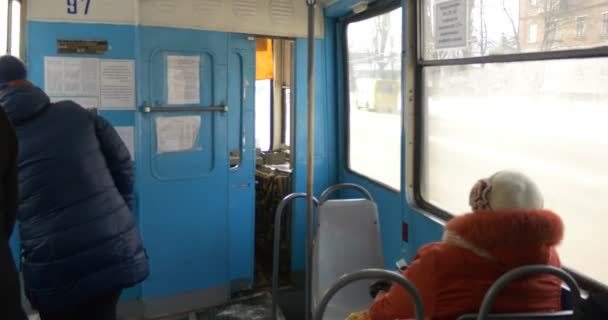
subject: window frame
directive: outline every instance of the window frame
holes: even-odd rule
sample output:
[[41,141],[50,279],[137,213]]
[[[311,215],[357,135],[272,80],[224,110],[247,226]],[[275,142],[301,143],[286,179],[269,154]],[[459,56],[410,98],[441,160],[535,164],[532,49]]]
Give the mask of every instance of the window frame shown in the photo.
[[[412,102],[408,103],[404,96],[406,112],[413,112],[413,134],[412,145],[409,151],[414,154],[403,160],[411,163],[406,163],[406,167],[410,166],[405,174],[413,176],[408,181],[408,192],[411,197],[408,201],[410,205],[425,215],[439,223],[446,223],[456,216],[447,211],[426,201],[422,194],[422,175],[424,167],[423,158],[424,150],[423,135],[425,131],[424,122],[424,107],[423,103],[424,93],[423,71],[426,67],[501,63],[554,60],[567,60],[597,58],[608,58],[608,45],[591,48],[559,50],[551,51],[508,54],[438,60],[424,60],[423,13],[424,2],[428,0],[419,1],[409,1],[406,8],[414,11],[415,18],[403,25],[404,30],[408,28],[415,28],[408,36],[404,35],[404,47],[415,48],[412,53],[415,57],[408,57],[407,51],[403,66],[404,72],[413,72],[413,84],[406,84],[406,90],[411,90]],[[608,284],[602,283],[566,266],[562,267],[574,276],[581,288],[590,292],[608,292]],[[404,12],[404,17],[412,18],[410,14]]]
[[[342,48],[341,53],[344,58],[342,62],[343,72],[343,89],[344,113],[343,117],[344,133],[343,145],[344,161],[342,164],[347,172],[357,177],[365,179],[373,184],[385,189],[393,193],[399,194],[404,187],[402,184],[398,190],[386,183],[373,178],[352,169],[350,165],[350,87],[349,61],[348,46],[348,38],[347,29],[349,24],[365,20],[388,13],[399,8],[402,8],[400,0],[392,0],[384,2],[373,2],[365,11],[342,18],[339,23],[339,28],[341,31],[341,40]],[[400,114],[404,113],[404,106],[402,105]],[[400,178],[404,173],[400,170],[398,174]],[[401,69],[401,73],[405,70],[402,62]],[[402,104],[402,100],[398,102]],[[403,25],[401,32],[403,32]]]

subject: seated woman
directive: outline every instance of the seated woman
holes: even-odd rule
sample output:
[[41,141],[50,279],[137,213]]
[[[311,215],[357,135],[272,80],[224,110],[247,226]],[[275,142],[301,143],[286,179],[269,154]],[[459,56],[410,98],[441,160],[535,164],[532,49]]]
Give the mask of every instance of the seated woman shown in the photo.
[[[513,268],[534,264],[548,264],[560,268],[560,262],[555,246],[561,241],[563,234],[563,224],[558,215],[543,209],[543,198],[536,184],[521,173],[506,171],[501,171],[486,179],[478,181],[471,191],[470,202],[473,212],[453,219],[445,227],[443,241],[426,245],[420,249],[414,261],[403,273],[418,289],[423,300],[426,319],[441,320],[453,320],[466,313],[477,313],[484,295],[493,283],[502,275]],[[561,310],[561,279],[548,275],[538,275],[514,282],[499,294],[492,311],[497,313],[518,312],[551,312]],[[399,286],[393,285],[388,292],[379,292],[367,314],[373,320],[386,320],[414,318],[414,306],[407,292]]]

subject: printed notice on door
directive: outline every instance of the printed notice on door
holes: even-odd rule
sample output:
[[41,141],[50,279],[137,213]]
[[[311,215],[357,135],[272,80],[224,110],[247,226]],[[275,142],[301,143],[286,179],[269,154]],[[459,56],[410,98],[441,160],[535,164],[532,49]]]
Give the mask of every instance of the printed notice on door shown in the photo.
[[200,56],[167,56],[167,74],[168,96],[168,104],[173,105],[196,104],[200,104]]
[[71,58],[45,57],[44,61],[45,65],[45,92],[50,96],[96,97],[99,93],[99,78],[98,74],[99,66],[99,60],[91,58]]
[[157,117],[155,120],[156,124],[157,146],[157,153],[159,154],[173,152],[182,152],[194,150],[197,142],[201,124],[201,116],[174,116],[172,117]]
[[131,110],[135,109],[135,68],[133,60],[102,60],[100,64],[100,70],[101,85],[100,91],[101,108],[106,109]]
[[467,21],[466,0],[448,0],[450,1],[441,2],[435,5],[435,29],[436,49],[450,49],[467,47]]

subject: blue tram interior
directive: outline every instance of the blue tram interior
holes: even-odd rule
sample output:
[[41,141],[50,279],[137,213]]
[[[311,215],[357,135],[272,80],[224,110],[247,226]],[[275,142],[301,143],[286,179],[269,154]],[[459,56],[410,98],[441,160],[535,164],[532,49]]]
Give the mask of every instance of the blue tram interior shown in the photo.
[[[468,211],[468,192],[475,181],[500,169],[512,168],[528,172],[544,191],[547,206],[559,213],[566,226],[565,240],[559,248],[563,262],[584,293],[593,290],[606,291],[608,280],[606,246],[601,240],[606,206],[600,203],[608,189],[606,134],[608,66],[608,1],[511,0],[507,1],[459,0],[314,0],[313,77],[309,80],[309,3],[304,0],[0,0],[0,51],[19,56],[28,65],[30,81],[46,91],[53,101],[69,99],[96,110],[113,124],[129,148],[135,168],[135,216],[150,262],[151,275],[142,283],[123,292],[118,308],[119,319],[271,319],[274,294],[278,302],[277,319],[309,320],[332,284],[346,271],[371,268],[397,271],[396,261],[412,262],[419,247],[442,239],[445,222]],[[347,286],[327,308],[325,318],[340,319],[371,304],[366,281]],[[16,263],[20,259],[20,245],[17,231],[10,241]],[[307,132],[310,106],[314,105],[313,132]],[[301,194],[276,211],[284,197],[294,193]],[[309,212],[308,189],[319,202]],[[26,304],[31,319],[37,319],[36,311]],[[277,292],[273,292],[273,276],[278,276]]]

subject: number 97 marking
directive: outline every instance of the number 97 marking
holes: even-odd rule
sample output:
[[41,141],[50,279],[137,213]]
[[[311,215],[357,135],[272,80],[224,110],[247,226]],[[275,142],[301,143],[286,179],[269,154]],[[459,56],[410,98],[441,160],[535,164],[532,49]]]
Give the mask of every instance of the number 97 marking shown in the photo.
[[88,15],[91,0],[67,0],[67,13],[73,15],[79,14],[78,13],[78,3],[79,1],[85,4],[84,15]]

